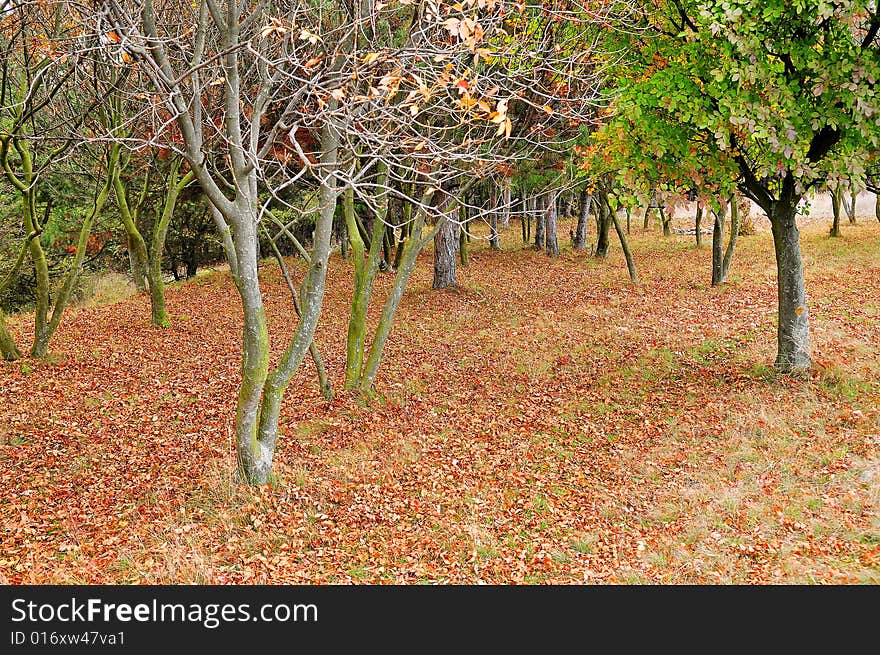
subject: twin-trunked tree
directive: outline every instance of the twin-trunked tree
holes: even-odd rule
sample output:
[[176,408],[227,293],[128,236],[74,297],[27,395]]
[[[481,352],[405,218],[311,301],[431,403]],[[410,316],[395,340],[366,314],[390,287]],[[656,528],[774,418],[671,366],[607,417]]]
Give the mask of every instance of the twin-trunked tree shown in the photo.
[[[530,155],[547,137],[543,125],[514,126],[515,115],[531,105],[541,116],[576,121],[593,98],[567,95],[573,70],[590,79],[597,78],[589,50],[554,55],[541,39],[567,20],[591,28],[613,8],[588,11],[572,3],[553,6],[474,0],[454,4],[439,2],[275,2],[268,0],[200,0],[194,3],[108,0],[93,14],[71,5],[71,13],[96,34],[113,35],[106,44],[132,71],[135,87],[125,106],[145,97],[141,111],[167,121],[165,131],[157,130],[149,142],[176,150],[209,202],[243,306],[242,373],[235,427],[239,474],[246,483],[261,484],[270,479],[283,393],[312,344],[322,305],[334,215],[341,204],[354,248],[356,280],[349,334],[347,387],[367,390],[372,384],[392,318],[419,250],[434,233],[459,215],[450,199],[501,162]],[[300,321],[276,367],[269,369],[269,336],[258,272],[258,236],[268,225],[278,236],[288,233],[281,213],[313,212],[315,228],[310,251],[301,249],[309,265],[299,293]],[[364,320],[379,249],[391,199],[404,204],[410,225],[394,285],[368,353],[364,350]],[[369,212],[375,226],[370,246],[360,238],[354,205]],[[292,189],[312,189],[316,198],[306,209],[292,205]],[[514,141],[526,147],[499,146]]]

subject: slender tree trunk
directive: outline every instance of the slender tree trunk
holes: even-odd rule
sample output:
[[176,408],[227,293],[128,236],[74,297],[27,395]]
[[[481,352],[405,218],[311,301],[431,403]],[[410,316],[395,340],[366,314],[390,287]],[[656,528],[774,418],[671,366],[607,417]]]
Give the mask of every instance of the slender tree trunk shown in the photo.
[[732,195],[729,202],[731,223],[730,224],[730,235],[728,239],[728,243],[722,261],[721,267],[720,284],[726,283],[728,278],[731,265],[739,232],[739,211],[738,200],[736,196]]
[[[368,252],[365,253],[365,242],[358,236],[352,240],[352,247],[354,270],[354,287],[349,322],[346,349],[345,390],[356,389],[361,374],[365,349],[366,321],[373,284],[381,263],[380,246],[384,240],[383,234],[385,227],[384,220],[374,221],[374,231]],[[351,229],[355,226],[354,195],[352,187],[347,187],[344,194],[344,216]],[[387,179],[383,171],[383,180]]]
[[839,237],[841,233],[840,230],[841,206],[842,202],[842,191],[839,185],[831,192],[831,198],[833,219],[830,234],[831,237]]
[[167,315],[165,299],[164,280],[162,272],[162,260],[168,231],[180,193],[191,183],[195,176],[191,171],[178,180],[179,165],[172,169],[172,173],[169,177],[169,183],[163,205],[162,212],[154,229],[151,245],[149,251],[149,266],[147,271],[151,303],[151,314],[152,324],[159,327],[167,327],[171,324]]
[[459,231],[459,249],[461,265],[464,266],[469,266],[468,233],[469,224],[467,206],[464,204],[459,204],[459,219],[461,223],[461,227]]
[[490,182],[490,212],[489,217],[490,235],[489,242],[491,250],[500,250],[498,226],[499,216],[498,196],[495,184]]
[[807,370],[811,364],[810,351],[809,322],[809,312],[807,307],[804,274],[796,218],[797,199],[786,202],[781,200],[776,203],[770,216],[777,263],[778,283],[778,349],[775,365],[781,371],[787,373]]
[[650,214],[652,207],[650,201],[645,210],[643,224],[643,230],[647,230],[649,227]]
[[[333,400],[333,393],[332,386],[327,375],[320,352],[314,339],[309,347],[309,351],[316,369],[320,389],[322,396],[329,402]],[[302,313],[299,301],[299,293],[291,277],[286,265],[274,239],[269,238],[269,242],[272,250],[289,290],[296,315],[301,319]]]
[[630,250],[626,236],[616,212],[610,211],[614,226],[618,236],[625,258],[630,277],[633,284],[638,285],[639,281],[633,257]]
[[[89,216],[85,218],[79,232],[77,249],[61,288],[56,294],[51,316],[41,330],[36,331],[30,356],[41,359],[47,355],[49,343],[59,325],[81,271],[86,252],[89,236],[96,217],[102,210],[109,196],[111,189],[111,178],[113,174],[113,163],[111,162],[106,181],[94,200]],[[40,241],[35,238],[32,243]]]
[[850,187],[850,200],[846,207],[849,224],[855,224],[857,221],[856,210],[857,212],[857,194],[856,188],[854,185]]
[[505,178],[502,183],[502,196],[501,219],[501,225],[502,229],[508,229],[509,225],[511,210],[511,184],[509,178]]
[[544,197],[537,197],[534,199],[535,207],[535,237],[534,248],[541,251],[545,246],[545,214]]
[[457,285],[456,274],[457,249],[459,241],[459,224],[446,215],[452,209],[451,197],[444,192],[437,192],[442,194],[442,198],[438,204],[438,208],[444,215],[440,220],[442,224],[438,228],[434,237],[434,266],[433,289],[440,289]]
[[609,237],[610,227],[612,222],[611,211],[604,197],[600,195],[597,217],[597,241],[595,257],[600,258],[607,258],[610,245]]
[[720,210],[716,212],[713,227],[712,254],[712,286],[717,286],[723,283],[723,277],[724,231],[726,216],[726,209],[724,204],[722,203]]
[[667,216],[665,209],[661,206],[659,209],[660,216],[662,221],[663,235],[665,237],[671,236],[671,216]]
[[393,265],[394,270],[398,270],[400,266],[406,242],[411,237],[412,217],[412,203],[408,201],[404,201],[402,214],[403,218],[403,222],[400,228],[400,238],[398,242]]
[[880,193],[876,194],[875,195],[875,217],[880,223]]
[[546,231],[545,237],[546,249],[547,254],[551,256],[558,256],[560,252],[558,244],[557,225],[558,221],[557,206],[556,200],[551,192],[547,197],[545,201],[545,213],[544,211]]
[[695,220],[695,236],[696,246],[699,247],[702,245],[702,239],[701,226],[703,214],[703,208],[701,204],[697,200],[697,204]]
[[[333,124],[326,124],[323,130],[320,142],[322,153],[320,160],[323,177],[320,187],[320,209],[313,236],[313,246],[307,274],[302,286],[301,301],[302,316],[297,330],[275,369],[266,377],[258,414],[259,420],[255,449],[248,448],[255,442],[246,440],[242,451],[248,459],[240,457],[241,467],[245,479],[251,484],[263,484],[269,481],[278,432],[281,403],[284,392],[296,370],[300,365],[314,340],[314,334],[321,311],[331,244],[332,225],[339,193],[335,176],[340,135]],[[265,314],[262,312],[262,321],[265,326]],[[237,429],[236,435],[242,435]],[[239,438],[239,444],[245,441]],[[254,275],[256,270],[254,259]]]
[[573,246],[574,250],[584,251],[586,248],[587,226],[589,218],[592,195],[585,190],[580,193],[580,207]]
[[[357,388],[366,393],[371,392],[384,351],[384,346],[390,333],[394,316],[401,300],[407,283],[415,267],[418,255],[426,243],[434,237],[434,232],[443,225],[439,222],[425,239],[421,235],[426,218],[424,209],[418,209],[415,215],[410,238],[406,244],[400,267],[397,272],[394,282],[385,302]],[[429,190],[423,196],[421,202],[424,206],[430,202],[433,192]]]

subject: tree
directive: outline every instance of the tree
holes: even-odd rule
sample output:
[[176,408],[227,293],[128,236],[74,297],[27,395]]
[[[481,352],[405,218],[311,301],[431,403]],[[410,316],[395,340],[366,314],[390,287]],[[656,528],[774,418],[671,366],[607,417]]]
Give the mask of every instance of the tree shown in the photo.
[[[28,257],[34,270],[35,286],[34,337],[30,355],[39,359],[47,355],[50,343],[73,293],[84,261],[90,232],[109,195],[111,175],[117,164],[115,156],[103,157],[80,148],[77,158],[86,163],[78,170],[68,164],[68,157],[79,143],[77,136],[89,120],[100,100],[99,93],[81,73],[86,53],[90,51],[89,37],[66,21],[62,5],[55,3],[20,2],[5,8],[0,18],[0,47],[2,51],[2,74],[0,78],[0,166],[4,180],[16,193],[21,220],[21,249],[9,273],[0,284],[0,295],[12,282]],[[50,268],[43,236],[54,220],[52,194],[47,188],[51,172],[60,170],[63,165],[67,174],[75,174],[95,185],[91,200],[82,199],[86,208],[79,224],[76,245],[59,286],[54,288]],[[0,309],[0,352],[5,359],[16,359],[22,356],[6,326],[4,313]]]
[[[536,38],[567,28],[559,18],[564,15],[586,25],[595,25],[597,13],[573,6],[547,12],[542,5],[521,5],[515,13],[496,0],[468,0],[460,4],[428,3],[329,2],[317,7],[307,0],[286,3],[201,0],[190,4],[107,0],[108,12],[89,16],[93,30],[113,37],[121,54],[135,59],[145,101],[141,111],[152,111],[156,98],[172,120],[151,140],[180,154],[208,199],[243,307],[242,372],[235,427],[238,468],[243,480],[254,485],[268,482],[277,439],[282,396],[312,342],[322,303],[333,223],[341,193],[356,271],[366,272],[356,284],[347,350],[346,387],[371,389],[392,321],[419,252],[451,216],[443,213],[425,235],[426,218],[436,214],[432,198],[436,189],[467,191],[461,180],[484,176],[491,167],[514,157],[526,159],[541,147],[548,121],[513,123],[522,115],[545,115],[566,123],[593,109],[594,94],[577,92],[566,80],[579,71],[585,87],[595,86],[590,53],[566,47],[561,57],[545,56],[554,46]],[[269,371],[269,338],[258,271],[258,236],[261,222],[273,219],[276,209],[313,215],[315,225],[310,252],[303,252],[309,267],[300,294],[302,317],[276,367]],[[390,197],[414,205],[395,278],[367,354],[364,350],[362,308],[369,303],[373,259],[385,245],[384,233]],[[357,252],[355,198],[376,221],[368,254],[366,244]],[[301,207],[293,206],[290,195],[314,199]]]
[[[818,0],[791,4],[783,1],[713,0],[707,2],[675,1],[661,4],[658,11],[646,12],[645,28],[654,38],[630,41],[640,61],[620,84],[614,134],[629,145],[641,140],[642,155],[633,147],[624,148],[635,174],[672,168],[698,179],[699,184],[726,198],[733,183],[765,212],[771,223],[777,264],[778,292],[777,368],[784,372],[798,372],[810,367],[809,319],[796,216],[799,203],[811,189],[821,185],[836,168],[842,167],[845,155],[878,145],[874,95],[875,80],[880,79],[876,38],[880,23],[877,4],[860,1],[837,5]],[[857,172],[864,162],[847,162]]]

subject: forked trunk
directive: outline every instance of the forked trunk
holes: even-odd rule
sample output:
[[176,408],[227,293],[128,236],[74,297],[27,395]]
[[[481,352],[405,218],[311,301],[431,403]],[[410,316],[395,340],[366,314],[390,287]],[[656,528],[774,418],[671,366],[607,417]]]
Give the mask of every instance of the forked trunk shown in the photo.
[[832,221],[832,225],[829,232],[831,237],[839,237],[841,233],[840,230],[841,206],[842,202],[842,192],[839,186],[832,191],[831,195],[832,213],[833,217]]

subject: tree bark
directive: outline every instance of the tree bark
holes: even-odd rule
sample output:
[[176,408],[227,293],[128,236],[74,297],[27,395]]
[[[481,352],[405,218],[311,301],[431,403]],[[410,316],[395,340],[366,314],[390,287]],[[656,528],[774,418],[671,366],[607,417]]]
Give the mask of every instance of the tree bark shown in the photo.
[[149,265],[147,271],[147,277],[151,301],[151,316],[152,324],[159,327],[168,327],[170,323],[167,314],[165,300],[164,279],[162,271],[162,262],[168,230],[175,211],[177,201],[181,192],[191,183],[195,176],[191,171],[178,180],[179,162],[172,169],[163,205],[162,212],[154,229],[151,245],[149,251]]
[[145,244],[142,237],[139,232],[136,237],[129,231],[126,240],[126,244],[129,260],[130,272],[133,282],[138,293],[146,292],[148,287],[147,278],[147,256]]
[[535,209],[534,213],[535,219],[535,235],[534,248],[541,251],[545,246],[545,208],[542,197],[537,197],[533,200]]
[[841,233],[840,230],[841,206],[842,202],[842,191],[840,185],[837,185],[831,193],[832,212],[833,216],[832,225],[829,232],[831,237],[839,237]]
[[469,225],[467,205],[462,202],[459,206],[459,219],[461,223],[459,234],[459,247],[460,261],[462,266],[469,266],[468,233]]
[[509,228],[509,224],[511,211],[511,183],[509,178],[505,178],[502,182],[502,196],[501,219],[501,226],[503,230]]
[[850,188],[850,199],[849,203],[846,203],[846,211],[849,223],[854,225],[857,221],[856,211],[857,209],[857,194],[856,188],[853,184]]
[[573,245],[574,250],[586,251],[586,245],[587,227],[590,211],[590,207],[592,200],[592,195],[585,190],[580,193],[580,207]]
[[726,283],[728,278],[731,265],[739,232],[739,210],[738,199],[736,195],[732,195],[729,202],[731,223],[730,224],[730,234],[727,247],[724,254],[721,267],[721,283]]
[[2,308],[0,308],[0,353],[5,361],[14,361],[20,359],[22,354],[16,345],[11,335],[8,331],[6,324],[5,314]]
[[702,245],[702,241],[701,226],[703,214],[703,208],[698,199],[697,204],[695,219],[695,236],[696,246],[699,247]]
[[771,224],[777,263],[778,285],[778,347],[775,367],[785,373],[803,371],[809,368],[810,364],[809,312],[807,306],[803,268],[796,217],[797,199],[776,201],[769,216]]
[[546,231],[545,235],[546,251],[549,256],[558,256],[560,252],[558,244],[557,226],[558,220],[556,200],[552,193],[546,197],[544,214]]
[[610,214],[612,213],[604,197],[600,196],[598,212],[597,213],[597,241],[595,257],[600,258],[607,258],[610,244],[609,237],[610,228],[612,221]]
[[[433,289],[441,289],[456,286],[456,271],[457,249],[459,242],[459,224],[448,216],[444,215],[434,237],[434,266]],[[437,208],[445,215],[451,210],[451,197],[444,192],[440,192],[443,196]]]
[[723,277],[724,231],[726,216],[726,208],[723,202],[721,208],[716,212],[713,227],[712,252],[712,286],[717,286],[723,283]]
[[661,206],[659,209],[660,216],[662,223],[663,232],[663,236],[666,237],[671,236],[671,217],[666,215],[665,209]]
[[610,211],[611,216],[624,254],[628,270],[632,283],[636,285],[640,284],[638,277],[633,257],[630,250],[626,236],[616,212]]
[[496,187],[494,183],[490,182],[490,205],[489,222],[490,232],[489,245],[492,250],[500,250],[498,226],[499,220],[499,215],[498,196]]

